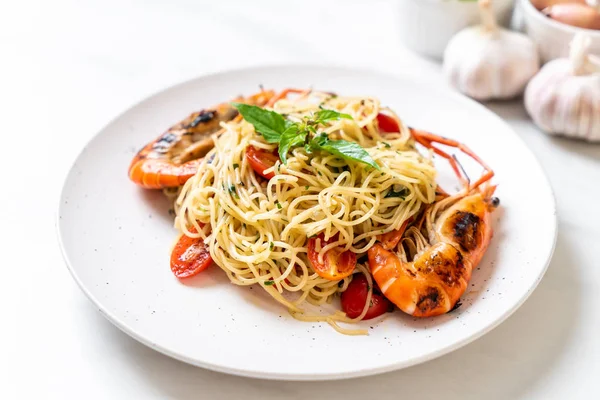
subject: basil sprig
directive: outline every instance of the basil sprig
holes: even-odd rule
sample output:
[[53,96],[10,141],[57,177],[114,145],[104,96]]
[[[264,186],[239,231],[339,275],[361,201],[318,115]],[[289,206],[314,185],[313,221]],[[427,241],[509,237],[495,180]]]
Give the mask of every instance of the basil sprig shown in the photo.
[[305,118],[302,122],[294,122],[287,120],[279,113],[259,107],[240,103],[232,103],[246,121],[252,124],[257,132],[262,135],[268,143],[276,143],[280,146],[278,150],[281,161],[285,164],[287,160],[287,154],[295,147],[305,146],[307,152],[322,151],[330,153],[345,159],[365,164],[380,170],[379,166],[371,157],[366,150],[356,143],[343,140],[331,140],[323,133],[317,134],[317,127],[331,121],[343,119],[353,119],[350,115],[327,109],[322,108],[309,118]]

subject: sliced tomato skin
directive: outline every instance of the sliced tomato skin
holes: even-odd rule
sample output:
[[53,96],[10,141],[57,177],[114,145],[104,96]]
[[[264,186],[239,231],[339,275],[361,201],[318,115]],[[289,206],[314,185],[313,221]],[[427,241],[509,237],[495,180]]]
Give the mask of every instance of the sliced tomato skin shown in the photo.
[[[366,301],[368,293],[368,283],[366,277],[362,274],[355,274],[347,289],[341,295],[341,303],[342,309],[349,318],[357,318],[363,311]],[[375,318],[393,309],[392,303],[381,294],[374,290],[372,294],[369,308],[363,320],[367,320]]]
[[399,132],[399,126],[396,120],[392,117],[383,113],[379,113],[376,118],[377,118],[379,129],[382,132],[386,133]]
[[271,152],[249,145],[246,149],[245,156],[253,170],[259,175],[266,179],[270,179],[275,176],[275,172],[264,173],[265,170],[274,166],[279,159],[277,152]]
[[323,257],[323,263],[320,263],[318,257],[319,253],[316,248],[317,239],[320,239],[322,247],[331,242],[336,240],[335,238],[331,238],[327,241],[324,240],[324,235],[320,234],[317,238],[311,238],[308,243],[308,258],[313,268],[319,276],[329,280],[340,280],[352,274],[356,265],[356,254],[350,251],[342,251],[336,248],[327,251]]
[[170,265],[172,271],[176,277],[181,279],[191,277],[196,275],[207,268],[212,264],[212,259],[208,248],[203,242],[203,238],[192,238],[185,235],[181,235],[171,254]]

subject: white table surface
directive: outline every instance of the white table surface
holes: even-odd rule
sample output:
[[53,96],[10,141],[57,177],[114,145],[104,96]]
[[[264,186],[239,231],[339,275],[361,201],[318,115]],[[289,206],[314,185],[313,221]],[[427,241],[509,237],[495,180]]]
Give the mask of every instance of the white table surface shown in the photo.
[[63,263],[55,237],[54,214],[62,181],[73,159],[89,138],[118,113],[159,89],[203,73],[254,65],[296,62],[351,65],[394,72],[426,75],[443,85],[437,63],[424,60],[402,47],[397,34],[395,2],[358,0],[282,1],[135,1],[131,0],[59,1],[3,1],[0,6],[0,122],[3,151],[0,160],[3,182],[0,200],[0,399],[147,399],[238,398],[251,399],[306,398],[533,399],[600,398],[600,219],[597,207],[600,196],[600,146],[547,137],[532,125],[519,102],[489,104],[490,108],[507,120],[530,146],[543,165],[557,194],[559,233],[555,256],[543,281],[523,307],[494,331],[460,350],[419,366],[378,376],[344,381],[310,383],[274,382],[229,376],[189,366],[152,351],[124,334],[102,317],[74,283]]

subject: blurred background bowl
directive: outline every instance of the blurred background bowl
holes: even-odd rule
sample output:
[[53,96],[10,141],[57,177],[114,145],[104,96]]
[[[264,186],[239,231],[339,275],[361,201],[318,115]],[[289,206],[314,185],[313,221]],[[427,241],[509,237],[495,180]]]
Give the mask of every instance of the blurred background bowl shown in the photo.
[[520,28],[532,38],[538,46],[542,62],[546,62],[556,58],[567,57],[569,52],[569,44],[575,35],[579,32],[584,32],[591,37],[592,41],[591,53],[600,54],[600,30],[592,30],[575,27],[553,20],[545,16],[533,6],[529,0],[518,0],[516,8],[516,14],[517,28]]
[[[401,38],[405,45],[419,54],[438,59],[442,59],[445,47],[453,35],[465,27],[480,23],[478,6],[476,1],[454,0],[399,0],[400,16],[399,26]],[[494,11],[500,23],[506,26],[510,21],[514,0],[493,0]]]

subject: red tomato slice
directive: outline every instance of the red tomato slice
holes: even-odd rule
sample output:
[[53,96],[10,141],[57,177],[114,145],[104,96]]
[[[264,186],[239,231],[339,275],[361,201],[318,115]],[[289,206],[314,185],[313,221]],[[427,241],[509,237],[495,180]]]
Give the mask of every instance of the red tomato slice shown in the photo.
[[[349,318],[357,318],[362,312],[365,305],[368,293],[368,283],[366,277],[362,274],[355,274],[347,289],[341,295],[341,303],[342,309]],[[367,320],[378,317],[388,311],[394,310],[391,302],[382,295],[373,291],[369,308],[363,320]]]
[[381,132],[388,133],[395,132],[399,132],[399,126],[396,120],[392,117],[382,113],[379,113],[377,116],[378,125]]
[[272,172],[264,173],[264,169],[265,170],[272,167],[279,159],[277,152],[269,152],[265,150],[257,148],[253,146],[247,146],[245,155],[252,168],[256,173],[265,178],[270,179],[276,175]]
[[185,235],[182,235],[173,249],[170,261],[171,270],[177,278],[186,278],[196,275],[207,268],[213,262],[208,248],[203,242],[203,238],[191,238]]
[[316,238],[310,238],[308,244],[308,257],[311,264],[319,276],[329,280],[339,280],[351,275],[356,265],[356,254],[350,251],[342,251],[341,249],[335,248],[327,251],[323,257],[323,263],[319,263],[318,256],[319,252],[316,249],[316,243],[317,239],[320,239],[322,247],[336,239],[332,238],[326,242],[322,233]]

